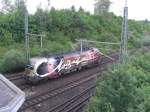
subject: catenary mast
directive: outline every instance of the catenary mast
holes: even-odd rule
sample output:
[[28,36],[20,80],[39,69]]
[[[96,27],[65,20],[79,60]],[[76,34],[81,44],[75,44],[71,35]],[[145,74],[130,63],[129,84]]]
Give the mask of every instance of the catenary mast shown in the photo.
[[119,58],[120,63],[124,63],[125,62],[124,57],[124,56],[127,52],[127,47],[126,49],[127,45],[128,31],[128,11],[127,0],[125,2],[124,12],[123,16],[122,29],[121,37],[120,50],[120,60]]

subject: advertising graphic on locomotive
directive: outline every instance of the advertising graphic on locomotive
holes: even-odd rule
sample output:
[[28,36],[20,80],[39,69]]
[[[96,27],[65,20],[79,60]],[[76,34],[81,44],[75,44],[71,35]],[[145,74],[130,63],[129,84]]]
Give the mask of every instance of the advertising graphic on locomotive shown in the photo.
[[45,78],[54,78],[58,77],[63,74],[68,73],[69,73],[74,70],[78,70],[82,68],[83,67],[98,63],[99,63],[100,57],[101,59],[101,54],[98,49],[94,48],[90,48],[82,51],[76,51],[60,55],[53,56],[47,57],[49,58],[43,57],[32,58],[31,57],[30,62],[26,67],[26,71],[25,78],[31,82],[38,81]]

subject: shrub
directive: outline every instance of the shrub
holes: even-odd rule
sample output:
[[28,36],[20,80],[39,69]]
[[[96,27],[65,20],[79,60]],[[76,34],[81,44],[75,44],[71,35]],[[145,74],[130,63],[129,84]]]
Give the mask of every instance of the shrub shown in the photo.
[[146,54],[142,54],[144,55],[137,54],[138,58],[137,57],[133,58],[132,59],[132,64],[131,62],[132,65],[137,67],[137,69],[141,69],[140,68],[144,70],[146,72],[150,72],[150,54],[148,53]]
[[22,52],[15,50],[11,50],[5,53],[0,66],[0,70],[5,73],[6,72],[18,72],[23,70],[26,62],[24,54]]
[[[136,96],[136,87],[134,86],[135,80],[131,76],[133,68],[131,68],[128,70],[128,66],[125,66],[121,67],[117,68],[119,69],[114,69],[109,71],[105,73],[105,77],[103,81],[101,80],[98,84],[96,94],[96,96],[92,98],[88,108],[87,112],[121,112],[126,112],[132,107],[135,102],[134,97],[135,94]],[[127,70],[129,71],[127,72],[126,72]],[[98,100],[100,101],[97,101]],[[94,105],[96,106],[93,106]]]
[[99,80],[98,83],[95,96],[91,98],[90,102],[88,106],[85,111],[88,112],[149,112],[150,110],[150,105],[149,107],[150,99],[150,94],[149,96],[150,90],[150,83],[149,60],[149,53],[145,53],[144,55],[142,54],[137,54],[133,57],[130,59],[128,59],[127,63],[124,65],[118,65],[113,68],[105,73],[104,78]]

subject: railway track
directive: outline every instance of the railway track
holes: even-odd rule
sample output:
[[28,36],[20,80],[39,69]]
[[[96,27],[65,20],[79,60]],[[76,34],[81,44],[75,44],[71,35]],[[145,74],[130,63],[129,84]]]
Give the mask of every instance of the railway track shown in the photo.
[[27,89],[25,88],[30,88],[31,86],[32,85],[27,84],[24,78],[24,74],[26,74],[24,72],[20,72],[20,73],[9,74],[5,74],[5,77],[12,82],[22,90]]
[[75,111],[75,112],[83,106],[82,104],[88,101],[89,99],[92,95],[88,95],[84,97],[77,100],[74,105],[67,108],[65,109],[67,110],[63,109],[65,110],[60,112],[71,112]]
[[20,110],[24,110],[30,107],[42,102],[55,96],[59,94],[63,94],[62,93],[74,88],[88,81],[91,81],[94,77],[95,79],[95,75],[93,76],[85,78],[87,79],[82,79],[81,81],[81,79],[76,81],[69,85],[67,85],[62,88],[57,89],[54,91],[48,91],[38,96],[30,98],[27,99],[26,102],[25,102]]
[[[85,90],[79,94],[73,97],[72,97],[66,101],[59,105],[58,105],[55,107],[49,109],[45,112],[77,112],[78,110],[82,110],[81,109],[84,105],[84,103],[88,101],[88,99],[94,94],[89,94],[89,95],[85,97],[84,95],[88,94],[90,91],[96,87],[96,84],[93,84],[93,85]],[[95,78],[100,76],[100,74],[99,73],[95,74],[87,78],[94,77],[95,77]],[[101,69],[104,70],[104,69],[105,68]],[[105,64],[104,62],[103,64]]]
[[[77,99],[83,99],[83,96],[88,94],[87,98],[85,99],[89,99],[92,95],[92,89],[93,91],[96,86],[97,85],[95,85],[91,85],[93,86],[89,87],[80,93],[72,97],[63,103],[59,105],[58,105],[55,107],[51,109],[49,109],[45,112],[61,112],[65,111],[66,112],[65,108],[66,109],[70,110],[71,109],[67,109],[69,108],[67,107],[72,108],[75,106],[71,105],[79,100]],[[81,102],[78,102],[78,104],[79,106]]]
[[[49,112],[78,112],[79,111],[80,112],[83,107],[90,97],[90,95],[85,98],[83,98],[79,96],[77,97],[79,98],[75,99],[74,98],[68,101],[69,102],[65,102],[59,106],[62,108],[56,111],[52,110],[53,111],[46,111]],[[108,62],[110,61],[106,61],[102,64],[106,64],[104,63]],[[93,85],[94,88],[96,85]],[[96,75],[96,76],[97,77],[99,74]],[[65,105],[65,107],[62,106]],[[67,108],[66,106],[67,103]],[[116,59],[118,59],[117,57]],[[56,108],[58,108],[57,106]],[[76,104],[73,104],[74,103]]]
[[20,73],[9,74],[5,74],[5,77],[9,79],[9,80],[13,82],[13,81],[18,80],[23,78],[23,76],[24,72],[20,72]]

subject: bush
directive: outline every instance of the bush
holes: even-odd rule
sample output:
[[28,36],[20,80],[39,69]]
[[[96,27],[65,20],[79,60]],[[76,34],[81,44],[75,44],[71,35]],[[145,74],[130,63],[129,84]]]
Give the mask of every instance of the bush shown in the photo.
[[131,64],[136,67],[137,67],[138,70],[139,68],[143,69],[145,72],[150,73],[150,54],[146,53],[148,54],[142,54],[144,55],[137,54],[138,58],[136,58],[136,57],[132,59],[132,63]]
[[24,54],[22,52],[15,50],[11,50],[5,53],[3,58],[1,62],[0,68],[1,72],[5,73],[6,72],[18,72],[23,70],[25,66],[26,62]]
[[149,58],[149,53],[145,53],[147,54],[137,54],[133,57],[127,60],[129,61],[124,65],[118,65],[114,67],[114,68],[105,73],[104,78],[98,81],[98,84],[96,89],[96,93],[94,97],[92,97],[88,106],[85,111],[88,112],[149,112],[150,110],[150,104],[149,106],[150,100],[150,94],[149,96],[150,90],[150,74],[149,67],[150,63]]
[[[133,107],[134,102],[135,104],[135,100],[134,96],[136,95],[136,88],[134,85],[135,81],[134,78],[131,77],[132,71],[133,69],[136,73],[135,69],[130,67],[130,70],[129,70],[128,70],[128,66],[124,66],[122,67],[117,68],[119,69],[115,69],[111,70],[106,73],[105,74],[105,78],[99,82],[97,88],[96,92],[96,96],[92,98],[90,103],[89,105],[89,109],[88,107],[87,112],[126,112]],[[127,70],[129,71],[127,72],[126,72]]]

